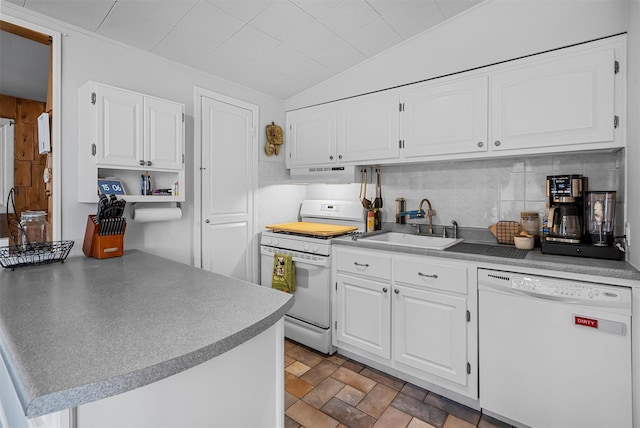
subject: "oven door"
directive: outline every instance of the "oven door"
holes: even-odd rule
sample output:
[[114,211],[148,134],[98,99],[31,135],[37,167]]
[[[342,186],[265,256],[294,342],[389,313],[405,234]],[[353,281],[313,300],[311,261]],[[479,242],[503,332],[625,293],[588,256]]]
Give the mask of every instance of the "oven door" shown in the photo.
[[292,255],[296,273],[296,282],[295,303],[287,315],[312,324],[325,329],[330,328],[330,256],[302,253],[265,246],[261,246],[261,285],[270,287],[273,275],[274,253]]

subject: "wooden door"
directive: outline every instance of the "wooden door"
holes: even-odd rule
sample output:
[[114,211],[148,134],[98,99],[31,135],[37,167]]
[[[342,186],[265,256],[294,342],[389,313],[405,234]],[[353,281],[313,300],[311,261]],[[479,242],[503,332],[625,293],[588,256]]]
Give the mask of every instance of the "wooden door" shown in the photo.
[[249,107],[202,96],[201,101],[202,162],[201,245],[201,265],[204,269],[254,282],[254,263],[257,253],[252,243],[254,230],[254,200],[257,151],[255,132],[256,113]]

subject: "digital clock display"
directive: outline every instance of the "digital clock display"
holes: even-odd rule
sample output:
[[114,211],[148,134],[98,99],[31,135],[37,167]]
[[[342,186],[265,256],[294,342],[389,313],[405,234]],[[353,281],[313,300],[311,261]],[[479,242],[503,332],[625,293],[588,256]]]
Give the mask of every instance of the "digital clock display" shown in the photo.
[[123,185],[121,181],[117,179],[102,179],[98,178],[98,188],[100,193],[106,195],[125,195],[126,193]]

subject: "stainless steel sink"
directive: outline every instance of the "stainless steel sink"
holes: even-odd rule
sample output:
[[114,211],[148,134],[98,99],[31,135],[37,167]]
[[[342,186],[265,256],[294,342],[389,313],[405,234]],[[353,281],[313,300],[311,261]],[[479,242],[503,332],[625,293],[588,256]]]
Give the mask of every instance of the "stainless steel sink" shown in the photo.
[[364,236],[359,239],[373,242],[382,243],[395,246],[404,246],[428,249],[437,250],[443,250],[463,241],[463,238],[447,238],[432,236],[393,232],[387,232],[370,236]]

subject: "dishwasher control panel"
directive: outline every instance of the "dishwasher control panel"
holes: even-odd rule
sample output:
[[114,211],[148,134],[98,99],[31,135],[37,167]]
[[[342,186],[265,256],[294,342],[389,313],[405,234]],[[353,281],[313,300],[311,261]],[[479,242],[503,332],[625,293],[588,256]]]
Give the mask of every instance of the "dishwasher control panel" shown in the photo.
[[585,283],[568,283],[556,281],[552,279],[544,278],[531,277],[515,275],[511,279],[511,288],[515,290],[519,290],[542,295],[553,296],[567,298],[573,298],[579,300],[584,300],[608,302],[621,302],[621,297],[620,292],[616,288],[604,286],[598,286]]

